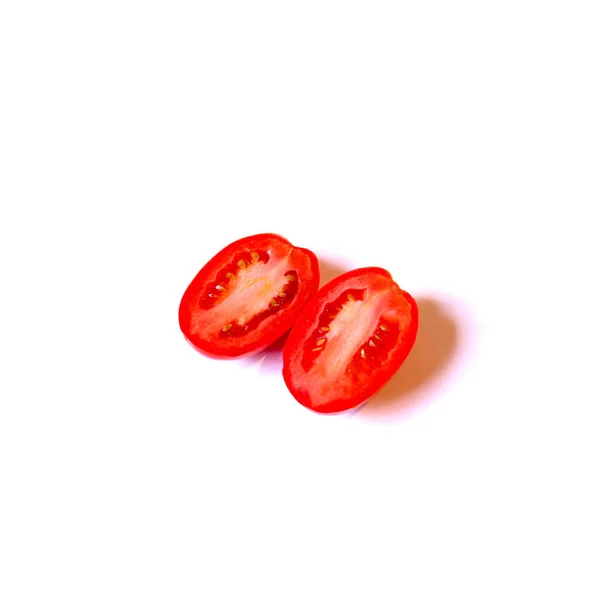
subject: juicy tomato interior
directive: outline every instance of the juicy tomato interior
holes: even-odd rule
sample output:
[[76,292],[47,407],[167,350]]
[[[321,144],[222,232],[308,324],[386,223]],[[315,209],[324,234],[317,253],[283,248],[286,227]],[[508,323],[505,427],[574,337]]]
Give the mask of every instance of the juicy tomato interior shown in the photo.
[[283,237],[273,234],[260,234],[236,241],[222,250],[202,268],[188,287],[181,301],[179,312],[180,327],[188,340],[201,352],[217,357],[233,357],[262,350],[272,344],[290,329],[307,301],[315,294],[319,284],[319,269],[316,256],[307,249],[295,247]]
[[372,267],[348,272],[335,279],[321,289],[313,300],[308,303],[291,332],[284,347],[284,378],[290,391],[300,403],[318,412],[338,412],[358,406],[380,389],[399,368],[414,344],[418,323],[417,303],[393,281],[390,274],[383,269]]

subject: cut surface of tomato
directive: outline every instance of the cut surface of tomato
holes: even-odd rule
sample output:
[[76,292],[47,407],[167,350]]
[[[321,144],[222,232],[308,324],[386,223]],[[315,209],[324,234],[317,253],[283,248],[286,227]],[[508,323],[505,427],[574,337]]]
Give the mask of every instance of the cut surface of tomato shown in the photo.
[[389,272],[376,266],[347,272],[325,285],[303,310],[288,337],[283,350],[283,376],[289,390],[300,403],[314,411],[326,413],[343,411],[360,405],[387,383],[407,357],[415,341],[418,324],[418,311],[416,301],[394,282]]
[[319,268],[316,256],[309,250],[293,246],[287,239],[275,234],[258,234],[233,242],[218,253],[199,271],[184,293],[179,308],[179,324],[184,335],[195,348],[210,356],[228,358],[249,354],[263,350],[275,342],[291,328],[306,303],[317,291],[319,284]]

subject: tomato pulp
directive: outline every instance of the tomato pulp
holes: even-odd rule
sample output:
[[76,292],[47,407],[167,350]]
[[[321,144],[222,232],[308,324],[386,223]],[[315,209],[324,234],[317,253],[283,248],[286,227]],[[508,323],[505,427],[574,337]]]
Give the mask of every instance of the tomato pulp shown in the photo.
[[317,291],[319,284],[319,268],[316,256],[309,250],[293,246],[287,239],[275,234],[260,234],[238,240],[217,253],[196,275],[184,293],[179,308],[179,321],[181,330],[190,343],[201,352],[214,357],[231,358],[263,350],[275,342],[291,328],[306,303]]
[[399,368],[413,347],[418,327],[418,309],[415,300],[394,282],[389,272],[376,266],[347,272],[326,284],[302,311],[285,344],[283,352],[283,374],[287,387],[298,402],[315,411],[325,413],[344,411],[362,404],[383,386]]

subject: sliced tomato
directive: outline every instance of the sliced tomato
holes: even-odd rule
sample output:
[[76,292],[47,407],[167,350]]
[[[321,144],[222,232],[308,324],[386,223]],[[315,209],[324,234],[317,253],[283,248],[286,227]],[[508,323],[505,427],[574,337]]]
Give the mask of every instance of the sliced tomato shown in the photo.
[[316,256],[309,250],[293,246],[287,239],[275,234],[259,234],[233,242],[218,253],[195,276],[182,297],[179,309],[179,322],[183,334],[197,350],[214,357],[235,357],[260,351],[274,343],[291,328],[307,301],[316,293],[319,285],[319,268]]
[[394,282],[389,272],[380,268],[373,267],[354,270],[337,277],[322,288],[303,310],[287,339],[283,351],[283,374],[287,387],[298,402],[315,411],[323,413],[339,412],[353,408],[363,403],[382,387],[396,372],[408,355],[415,341],[418,324],[418,311],[416,301]]

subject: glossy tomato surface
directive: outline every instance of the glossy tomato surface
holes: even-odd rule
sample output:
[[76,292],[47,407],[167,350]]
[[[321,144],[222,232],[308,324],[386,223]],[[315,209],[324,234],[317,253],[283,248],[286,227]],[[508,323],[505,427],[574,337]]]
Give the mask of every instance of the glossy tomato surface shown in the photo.
[[325,285],[303,310],[287,339],[283,352],[283,375],[287,386],[294,397],[303,405],[317,412],[327,413],[344,411],[360,405],[375,393],[394,375],[413,347],[418,327],[418,311],[416,301],[395,283],[388,272],[380,268],[372,267],[354,270],[340,276]]
[[260,234],[238,240],[217,253],[196,275],[183,295],[179,309],[179,321],[182,332],[191,344],[201,352],[214,357],[230,358],[262,351],[276,341],[291,328],[306,303],[317,291],[319,284],[319,266],[315,255],[309,250],[293,246],[287,239],[275,234]]

